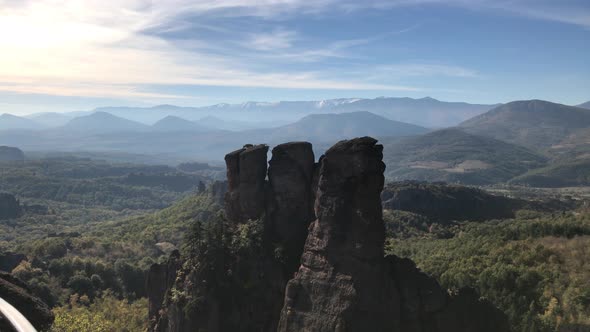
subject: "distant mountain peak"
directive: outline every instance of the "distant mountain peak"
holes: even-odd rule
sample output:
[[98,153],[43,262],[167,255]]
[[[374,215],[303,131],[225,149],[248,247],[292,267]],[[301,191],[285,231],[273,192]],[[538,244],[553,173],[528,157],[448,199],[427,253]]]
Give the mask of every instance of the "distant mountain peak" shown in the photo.
[[590,110],[536,99],[531,100],[522,100],[510,102],[499,106],[485,113],[472,118],[459,125],[470,133],[486,136],[540,150],[545,149],[561,141],[577,130],[590,127]]
[[427,97],[420,98],[420,100],[431,101],[438,101],[438,100],[433,98],[429,96],[425,96]]
[[162,105],[157,105],[152,107],[152,109],[177,109],[182,108],[182,107],[174,105],[168,104],[160,104]]
[[177,116],[171,115],[167,115],[167,116],[161,119],[160,121],[176,120],[187,121],[188,123],[188,120],[182,118]]
[[168,132],[177,131],[205,131],[209,130],[209,128],[183,118],[173,115],[169,115],[152,124],[152,128],[163,131],[170,131]]
[[98,133],[134,131],[144,131],[150,127],[143,124],[114,115],[104,111],[97,111],[90,114],[74,118],[65,124],[64,128],[75,131],[82,131],[90,133]]
[[428,129],[412,124],[391,120],[367,111],[355,111],[357,112],[335,113],[311,114],[292,124],[277,128],[270,136],[278,139],[305,140],[329,142],[352,137],[371,136],[379,137],[392,136],[406,136],[426,133]]
[[20,117],[12,114],[6,113],[4,113],[0,115],[0,118],[4,118],[13,119],[22,118]]
[[87,116],[91,117],[116,117],[116,116],[112,114],[105,111],[98,111],[93,113]]
[[253,101],[249,101],[241,104],[239,105],[243,108],[265,107],[267,107],[276,105],[276,103],[268,102],[261,102]]
[[[237,124],[252,122],[256,120],[248,113],[256,113],[270,128],[293,121],[307,114],[320,113],[345,113],[365,110],[392,120],[434,128],[454,126],[474,116],[484,113],[497,105],[470,104],[469,103],[440,101],[428,96],[420,99],[404,97],[389,97],[383,96],[376,98],[361,98],[355,97],[312,100],[299,100],[270,102],[260,101],[248,101],[236,104],[222,103],[207,106],[191,107],[183,107],[165,104],[151,107],[106,107],[94,109],[97,111],[105,111],[114,115],[146,124],[153,124],[167,115],[175,115],[195,122],[205,116],[212,115],[224,120],[226,123],[233,122],[232,128],[247,128]],[[81,115],[67,114],[70,118]]]
[[7,113],[3,113],[5,114],[0,115],[0,130],[21,129],[38,129],[42,127],[40,124],[33,120],[26,118],[14,115]]
[[316,102],[316,107],[320,108],[327,107],[334,107],[345,104],[351,104],[358,101],[359,101],[364,99],[358,98],[341,98],[337,99],[331,99],[323,100]]

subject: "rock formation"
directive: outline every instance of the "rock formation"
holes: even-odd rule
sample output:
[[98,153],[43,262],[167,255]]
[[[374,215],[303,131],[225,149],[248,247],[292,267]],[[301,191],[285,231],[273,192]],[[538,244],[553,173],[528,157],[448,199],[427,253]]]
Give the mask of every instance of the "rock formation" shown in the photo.
[[149,319],[148,326],[150,331],[166,331],[168,322],[167,317],[161,310],[165,309],[166,298],[174,285],[177,270],[179,269],[180,252],[174,251],[171,255],[167,264],[153,264],[148,272],[146,283],[149,303],[148,310]]
[[248,145],[241,149],[230,153],[225,158],[227,169],[228,191],[226,195],[226,202],[227,206],[226,211],[228,219],[242,222],[244,221],[258,219],[264,211],[265,207],[265,197],[267,165],[267,158],[268,146],[264,145]]
[[393,279],[388,275],[383,252],[384,239],[385,235],[380,200],[380,194],[384,183],[382,155],[382,146],[375,144],[377,140],[366,138],[340,142],[327,151],[322,162],[315,209],[318,218],[311,226],[297,275],[287,285],[285,302],[278,331],[300,331],[307,330],[330,331],[394,331],[400,318],[399,298]]
[[213,201],[221,206],[224,204],[225,195],[226,195],[228,188],[228,182],[226,181],[214,181],[208,188],[210,194],[213,199]]
[[21,209],[19,201],[15,197],[14,195],[8,193],[4,193],[0,192],[0,220],[7,219],[18,218],[21,213]]
[[[151,269],[149,278],[151,331],[175,332],[200,330],[217,331],[384,331],[436,332],[508,331],[507,318],[490,304],[480,300],[472,290],[463,290],[451,295],[434,280],[417,269],[412,261],[392,256],[384,257],[385,233],[380,195],[384,185],[382,148],[374,138],[365,137],[337,143],[315,164],[311,144],[303,142],[286,143],[273,148],[268,170],[266,157],[268,149],[265,145],[249,145],[226,156],[228,190],[225,196],[226,229],[234,238],[259,225],[263,227],[260,249],[219,250],[212,262],[208,257],[219,249],[211,248],[197,260],[191,258],[179,269],[178,257],[173,258],[173,266],[156,265]],[[173,300],[172,294],[184,294],[181,300]]]
[[[7,273],[0,272],[0,297],[12,305],[27,318],[34,327],[40,331],[45,331],[49,329],[54,319],[54,315],[46,305],[39,299],[31,295],[30,291],[24,283],[18,279]],[[12,329],[8,322],[4,321],[0,315],[0,331],[12,331]]]
[[272,233],[273,240],[281,244],[287,257],[289,273],[293,272],[297,269],[307,234],[307,229],[310,222],[315,218],[313,209],[314,193],[312,189],[315,165],[314,155],[311,144],[306,142],[295,142],[278,145],[272,151],[272,157],[268,174],[270,189],[270,198],[267,203],[268,219],[270,223],[269,228]]

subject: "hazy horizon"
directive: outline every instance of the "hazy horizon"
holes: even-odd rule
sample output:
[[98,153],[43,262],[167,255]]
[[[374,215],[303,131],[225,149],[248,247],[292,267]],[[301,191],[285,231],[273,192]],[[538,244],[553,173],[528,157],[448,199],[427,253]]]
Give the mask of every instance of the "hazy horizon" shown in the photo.
[[[21,112],[4,112],[0,107],[0,115],[4,114],[8,114],[25,117],[47,113],[71,114],[78,115],[83,115],[98,111],[108,112],[108,108],[141,108],[145,109],[156,108],[166,106],[188,108],[203,108],[224,105],[239,106],[251,103],[270,104],[277,104],[285,102],[317,102],[342,99],[343,100],[349,99],[352,100],[356,99],[361,100],[394,99],[403,99],[407,98],[415,100],[433,99],[445,103],[463,103],[475,105],[497,105],[522,100],[510,100],[486,103],[469,102],[462,100],[447,100],[435,98],[430,96],[418,97],[394,96],[359,97],[351,97],[327,98],[322,99],[280,100],[275,101],[259,100],[246,100],[239,102],[235,102],[229,103],[223,102],[212,104],[205,104],[185,105],[164,103],[160,104],[133,103],[111,104],[93,107],[86,109],[81,108],[72,110],[63,109],[59,110],[37,111],[26,109]],[[569,104],[553,100],[539,98],[521,99],[524,100],[541,100],[571,106],[577,106],[590,101],[590,96],[587,100],[573,104]],[[209,117],[212,115],[207,115],[204,117]],[[255,120],[250,121],[255,122]]]

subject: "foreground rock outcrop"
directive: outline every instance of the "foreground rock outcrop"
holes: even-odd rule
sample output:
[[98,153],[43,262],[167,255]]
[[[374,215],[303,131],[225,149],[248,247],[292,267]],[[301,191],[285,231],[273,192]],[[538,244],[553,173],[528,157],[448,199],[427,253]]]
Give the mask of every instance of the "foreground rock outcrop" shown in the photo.
[[10,219],[19,217],[22,211],[19,201],[15,197],[14,195],[8,193],[0,192],[0,220],[6,219]]
[[385,237],[380,198],[384,182],[383,174],[385,167],[382,161],[382,146],[375,144],[376,140],[368,138],[340,142],[327,151],[322,161],[315,210],[318,219],[311,225],[298,273],[287,285],[285,302],[278,331],[301,331],[305,330],[332,331],[394,331],[400,320],[400,306],[399,295],[383,258],[383,249]]
[[[437,281],[418,270],[412,261],[393,256],[384,257],[385,232],[380,195],[384,185],[383,147],[374,139],[365,137],[337,143],[316,163],[310,144],[302,142],[288,143],[274,147],[268,168],[266,157],[268,149],[265,145],[247,146],[226,156],[228,188],[225,198],[226,224],[218,234],[230,234],[229,249],[216,247],[227,235],[220,235],[217,241],[198,254],[189,254],[181,268],[177,255],[166,265],[153,265],[148,279],[151,331],[173,332],[202,330],[211,331],[400,331],[433,332],[508,331],[507,317],[487,302],[480,299],[473,290],[465,289],[452,294],[441,288]],[[247,243],[260,241],[259,245],[233,247],[243,234]]]
[[[7,273],[0,272],[0,297],[12,305],[27,318],[34,327],[40,331],[45,331],[49,329],[54,319],[54,315],[47,306],[39,299],[33,296],[27,286],[20,280]],[[10,324],[0,316],[0,331],[7,332],[12,331]]]

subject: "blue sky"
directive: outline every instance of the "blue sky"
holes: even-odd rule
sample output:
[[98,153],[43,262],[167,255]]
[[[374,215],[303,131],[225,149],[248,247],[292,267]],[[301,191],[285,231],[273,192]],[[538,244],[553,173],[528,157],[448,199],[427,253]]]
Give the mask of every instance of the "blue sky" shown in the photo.
[[590,99],[590,2],[586,0],[447,0],[364,0],[223,0],[213,1],[165,0],[75,1],[53,0],[0,0],[0,98],[0,113],[26,114],[35,112],[88,110],[100,106],[129,105],[146,106],[166,103],[189,106],[250,101],[311,100],[346,97],[408,96],[417,98],[428,96],[443,100],[488,103],[537,98],[576,105]]

